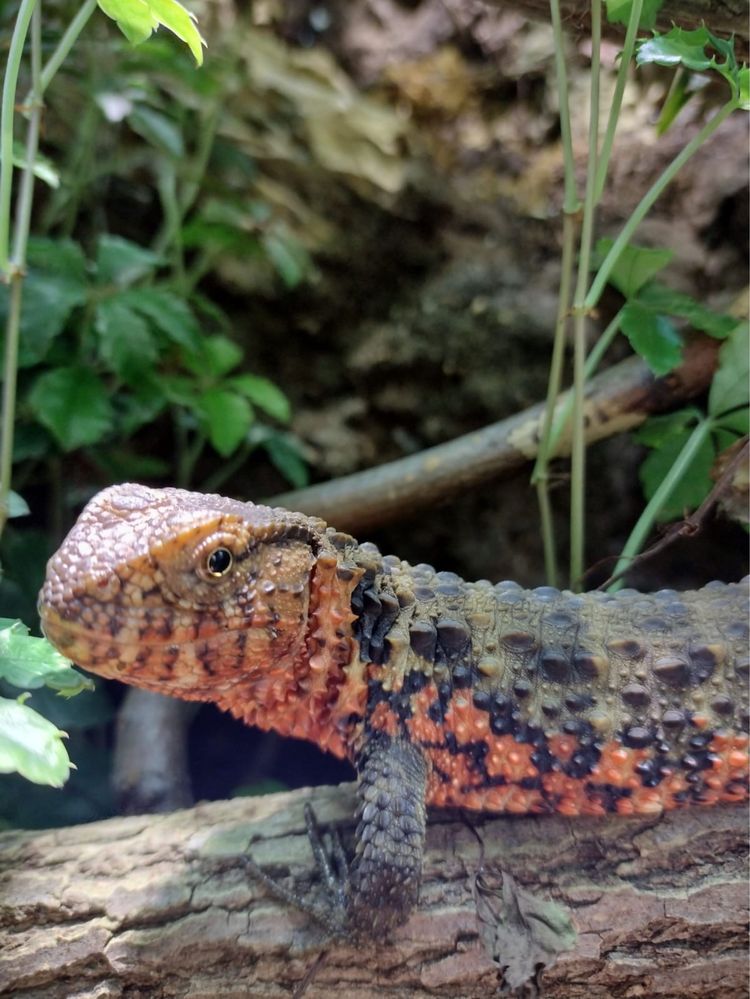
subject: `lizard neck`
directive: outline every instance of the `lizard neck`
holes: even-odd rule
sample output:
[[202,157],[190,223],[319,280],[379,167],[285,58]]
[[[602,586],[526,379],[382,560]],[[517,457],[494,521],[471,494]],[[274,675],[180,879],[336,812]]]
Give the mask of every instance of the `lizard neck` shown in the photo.
[[284,735],[313,741],[321,748],[341,758],[351,755],[350,729],[363,717],[366,700],[366,679],[353,626],[357,616],[352,610],[352,596],[365,570],[355,564],[339,558],[334,550],[323,550],[312,568],[309,584],[308,625],[302,643],[286,660],[267,672],[264,680],[253,685],[252,697],[244,704],[238,704],[236,697],[229,710],[249,724]]

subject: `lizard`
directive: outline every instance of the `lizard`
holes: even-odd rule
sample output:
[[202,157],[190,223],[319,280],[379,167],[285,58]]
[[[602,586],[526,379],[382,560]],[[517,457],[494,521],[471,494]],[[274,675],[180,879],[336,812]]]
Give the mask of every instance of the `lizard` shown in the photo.
[[413,565],[300,513],[177,489],[126,484],[109,487],[92,498],[49,564],[38,602],[43,632],[62,653],[89,672],[185,699],[212,702],[251,725],[306,740],[354,764],[358,778],[354,858],[336,885],[319,843],[312,846],[332,893],[323,921],[336,932],[353,936],[389,931],[405,921],[418,900],[428,804],[511,814],[652,815],[683,806],[746,801],[748,794],[748,583],[710,583],[701,590],[575,594],[545,586],[527,590],[512,581],[470,583],[426,564]]

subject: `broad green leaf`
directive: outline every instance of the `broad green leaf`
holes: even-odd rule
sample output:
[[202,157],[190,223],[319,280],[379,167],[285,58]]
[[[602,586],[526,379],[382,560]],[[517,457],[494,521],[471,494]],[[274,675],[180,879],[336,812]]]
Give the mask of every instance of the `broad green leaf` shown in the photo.
[[128,117],[128,122],[135,132],[142,136],[145,140],[161,151],[176,159],[184,157],[184,144],[182,134],[178,125],[166,115],[139,104]]
[[637,299],[639,303],[658,313],[686,318],[693,327],[719,339],[727,338],[741,321],[735,317],[717,312],[701,304],[687,294],[673,290],[657,282],[652,282],[641,290]]
[[127,394],[122,393],[116,397],[118,437],[126,440],[136,431],[146,424],[153,422],[172,400],[167,396],[161,383],[152,373],[146,373],[131,389]]
[[98,5],[103,12],[115,21],[120,29],[131,44],[137,45],[149,38],[152,32],[158,25],[147,3],[142,0],[98,0]]
[[[20,326],[18,367],[30,367],[44,359],[54,339],[61,334],[69,317],[75,308],[86,301],[87,289],[65,277],[31,269],[24,281]],[[0,328],[5,329],[9,299],[8,285],[0,283]]]
[[742,323],[724,343],[719,352],[719,364],[710,388],[708,404],[708,411],[712,418],[733,409],[747,406],[749,401],[750,363],[750,347],[747,323]]
[[21,622],[0,618],[0,677],[20,688],[32,689],[47,686],[66,696],[72,696],[83,690],[91,690],[95,687],[93,681],[74,670],[67,659],[54,649],[46,639],[29,636],[27,627]]
[[220,336],[214,336],[201,339],[199,353],[186,352],[184,359],[185,366],[198,377],[208,376],[217,379],[227,374],[239,365],[243,358],[243,350],[238,344],[226,337]]
[[55,239],[44,237],[31,237],[28,244],[27,257],[29,264],[41,271],[67,279],[71,286],[76,286],[84,290],[88,285],[88,265],[81,246],[73,240],[63,238]]
[[653,63],[665,66],[683,65],[689,69],[696,71],[702,71],[711,67],[712,57],[706,54],[705,49],[710,43],[710,34],[704,26],[690,31],[676,27],[666,34],[657,34],[652,38],[637,43],[636,61],[638,66]]
[[113,408],[107,390],[104,385],[89,368],[77,365],[47,371],[38,377],[28,397],[28,403],[40,423],[49,429],[62,448],[67,451],[98,442],[111,430],[113,422]]
[[[634,0],[605,0],[608,22],[628,25]],[[656,22],[656,15],[665,0],[644,0],[638,25],[642,29],[652,29]]]
[[176,0],[146,0],[160,23],[170,30],[188,46],[198,65],[203,63],[203,51],[202,47],[205,43],[198,32],[195,21],[195,17]]
[[71,765],[62,740],[65,734],[36,712],[19,701],[0,697],[0,774],[17,772],[32,782],[60,788],[68,778]]
[[248,398],[251,402],[270,416],[282,423],[288,423],[291,418],[291,409],[289,401],[282,391],[270,380],[260,376],[249,374],[242,374],[228,380],[227,386]]
[[193,352],[201,350],[202,336],[198,322],[190,309],[183,299],[164,288],[151,287],[134,289],[123,292],[119,299],[135,311],[140,313],[145,317],[173,343]]
[[25,499],[15,491],[11,490],[8,496],[8,519],[11,519],[26,516],[30,514],[30,509]]
[[[37,151],[32,168],[33,175],[53,189],[58,189],[60,182],[60,177],[52,162]],[[26,150],[20,142],[13,142],[13,165],[20,170],[24,170],[27,165]]]
[[114,284],[120,287],[126,287],[138,280],[152,273],[161,262],[159,257],[149,250],[123,238],[109,234],[103,234],[98,241],[96,261],[97,269],[97,279],[100,284]]
[[290,238],[284,238],[277,233],[269,232],[263,236],[263,246],[269,258],[285,284],[289,288],[294,288],[300,283],[309,271],[311,266],[309,257],[303,246]]
[[744,436],[750,434],[750,408],[747,407],[731,411],[717,418],[715,422],[719,429],[726,430],[738,436]]
[[191,378],[181,375],[168,375],[159,375],[157,383],[166,398],[171,404],[189,409],[194,406],[196,395],[196,384]]
[[[614,266],[609,277],[609,282],[620,291],[625,298],[632,298],[651,278],[668,264],[674,255],[671,250],[626,245]],[[600,263],[612,247],[614,240],[602,237],[597,243],[595,249],[595,260]]]
[[[710,474],[714,459],[714,447],[710,437],[706,437],[691,463],[659,515],[658,520],[665,521],[682,516],[685,510],[692,510],[698,507],[710,492],[713,485]],[[640,476],[646,498],[650,500],[678,457],[693,431],[687,429],[670,436],[656,449],[652,450],[641,465]]]
[[645,308],[636,301],[630,301],[624,307],[621,313],[620,328],[627,337],[636,353],[640,355],[655,374],[661,376],[674,369],[681,362],[683,341],[680,334],[668,319]]
[[303,488],[309,483],[309,476],[307,467],[298,445],[294,438],[287,434],[278,434],[274,433],[262,440],[261,445],[266,451],[272,463],[290,484],[296,488]]
[[148,39],[153,31],[161,24],[171,31],[187,45],[199,65],[203,62],[202,40],[194,22],[193,16],[175,0],[98,0],[98,4],[105,14],[117,22],[118,26],[132,44],[136,45]]
[[635,439],[640,443],[653,447],[661,446],[667,439],[674,436],[695,425],[704,417],[698,407],[690,406],[671,413],[649,417],[634,433]]
[[44,458],[54,453],[56,449],[48,432],[36,422],[19,422],[15,428],[13,458],[14,462],[19,462],[27,460]]
[[137,384],[148,371],[158,358],[158,348],[151,330],[142,317],[121,300],[120,296],[115,296],[103,300],[97,305],[95,315],[95,327],[99,335],[99,356],[109,369],[129,384]]
[[212,388],[200,395],[196,408],[202,425],[213,447],[224,457],[230,456],[245,439],[254,418],[253,411],[247,399],[233,392],[218,388]]

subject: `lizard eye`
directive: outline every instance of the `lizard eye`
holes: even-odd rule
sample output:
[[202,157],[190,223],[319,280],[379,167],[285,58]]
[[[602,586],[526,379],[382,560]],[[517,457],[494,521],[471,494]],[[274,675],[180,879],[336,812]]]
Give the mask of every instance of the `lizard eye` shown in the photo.
[[215,578],[219,578],[225,575],[231,569],[233,562],[233,558],[232,554],[227,548],[219,547],[210,552],[206,559],[206,568],[209,574]]

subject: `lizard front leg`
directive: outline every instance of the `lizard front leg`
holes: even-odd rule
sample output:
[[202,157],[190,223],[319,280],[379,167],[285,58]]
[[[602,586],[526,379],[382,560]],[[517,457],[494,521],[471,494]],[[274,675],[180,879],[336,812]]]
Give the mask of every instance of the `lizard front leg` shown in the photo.
[[405,921],[418,899],[422,868],[426,820],[425,800],[427,777],[427,763],[420,748],[402,739],[374,733],[356,760],[359,779],[355,855],[351,866],[346,893],[346,928],[354,935],[376,932],[385,935],[392,929]]

